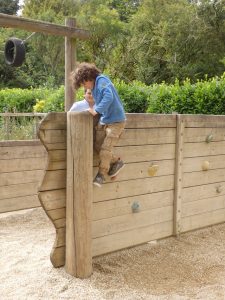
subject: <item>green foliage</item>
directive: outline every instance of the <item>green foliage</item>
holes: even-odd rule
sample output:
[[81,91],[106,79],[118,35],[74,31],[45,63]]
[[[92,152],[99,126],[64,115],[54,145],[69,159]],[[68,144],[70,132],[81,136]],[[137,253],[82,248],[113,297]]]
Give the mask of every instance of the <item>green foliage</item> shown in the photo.
[[[114,81],[115,86],[118,91],[127,113],[170,113],[175,112],[183,114],[225,114],[225,74],[220,77],[216,77],[209,79],[205,76],[205,80],[200,80],[193,84],[188,78],[182,82],[177,80],[174,84],[166,84],[165,82],[160,84],[155,84],[148,86],[138,81],[134,81],[128,84],[123,81],[117,80]],[[0,112],[10,111],[11,112],[15,111],[20,112],[48,112],[53,111],[57,112],[64,111],[64,85],[57,89],[32,89],[28,90],[22,89],[6,89],[0,91]],[[84,99],[83,89],[78,89],[76,96],[77,101]]]
[[19,0],[1,0],[0,5],[0,13],[2,13],[12,15],[16,14],[16,13],[19,9]]
[[46,96],[38,100],[34,106],[33,105],[34,112],[49,112],[53,111],[57,112],[64,111],[64,87],[62,86],[58,89],[54,90]]
[[[50,111],[59,112],[64,111],[64,104],[65,100],[64,93],[64,86],[61,86],[59,89],[51,90],[51,92],[48,92],[48,94],[41,98],[38,99],[36,103],[33,107],[34,112],[52,112]],[[76,99],[79,100],[83,100],[84,94],[83,90],[81,89],[79,89],[76,94]]]
[[148,99],[149,103],[148,112],[153,113],[170,113],[175,112],[183,114],[215,114],[213,115],[225,114],[225,74],[220,77],[215,77],[207,80],[200,80],[193,84],[192,85],[189,79],[187,79],[181,83],[177,81],[172,85],[168,85],[164,83],[160,84],[155,84],[151,87],[151,91],[150,95]]
[[145,113],[147,109],[148,105],[148,101],[147,101],[149,94],[149,88],[144,84],[140,82],[136,81],[132,82],[131,84],[127,84],[123,81],[117,81],[119,80],[115,81],[115,86],[122,101],[124,105],[125,111],[131,113]]
[[51,91],[46,89],[19,89],[13,88],[15,89],[4,89],[0,90],[0,112],[31,112],[33,111],[33,107],[34,105],[38,99],[43,99],[47,95],[51,93]]

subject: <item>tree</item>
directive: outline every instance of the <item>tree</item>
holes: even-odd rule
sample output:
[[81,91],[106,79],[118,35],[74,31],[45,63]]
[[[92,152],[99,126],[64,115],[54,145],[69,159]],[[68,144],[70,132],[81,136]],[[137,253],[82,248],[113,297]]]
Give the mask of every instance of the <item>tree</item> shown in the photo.
[[123,38],[123,36],[125,29],[123,22],[120,21],[118,12],[114,9],[112,9],[108,6],[108,2],[104,0],[93,0],[91,1],[87,1],[82,4],[80,10],[77,20],[80,27],[85,28],[89,30],[91,34],[91,38],[84,42],[79,42],[80,47],[78,49],[78,59],[88,61],[95,62],[101,70],[107,69],[111,65],[112,61],[113,53],[120,43]]
[[140,4],[141,0],[112,0],[110,1],[109,2],[109,7],[113,9],[116,9],[119,14],[120,20],[124,22],[129,22],[131,17],[135,14]]
[[[224,19],[219,23],[220,31],[218,31],[218,26],[213,29],[209,27],[200,12],[202,9],[202,3],[190,3],[185,0],[166,0],[144,0],[130,22],[131,36],[127,46],[126,55],[121,69],[129,75],[129,70],[125,69],[128,64],[130,68],[131,79],[135,78],[149,84],[162,81],[173,82],[177,78],[182,80],[188,77],[194,81],[205,76],[205,74],[212,76],[221,74],[223,67],[221,60],[224,49],[223,26]],[[214,11],[213,19],[215,24],[219,24]],[[205,1],[210,6],[214,5],[212,1]],[[221,0],[220,11],[223,5]],[[218,15],[223,15],[222,12]]]
[[0,5],[0,13],[2,13],[12,15],[16,14],[19,9],[19,0],[1,0]]
[[[62,37],[53,36],[36,33],[28,42],[28,49],[26,59],[26,68],[32,79],[33,85],[43,85],[47,84],[60,85],[64,83],[64,38]],[[38,0],[25,0],[24,2],[23,17],[26,17],[64,25],[66,16],[71,16],[77,12],[79,7],[79,1],[73,0],[45,0],[41,2]]]

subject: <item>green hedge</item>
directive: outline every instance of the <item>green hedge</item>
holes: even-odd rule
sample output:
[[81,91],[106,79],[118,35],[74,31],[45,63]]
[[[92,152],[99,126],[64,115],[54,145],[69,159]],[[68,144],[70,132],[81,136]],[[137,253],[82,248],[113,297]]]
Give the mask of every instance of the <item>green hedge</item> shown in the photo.
[[15,88],[11,89],[4,89],[0,90],[0,112],[31,112],[33,111],[33,107],[39,99],[43,99],[47,97],[51,92],[50,90],[44,89],[24,89]]
[[[183,114],[225,114],[225,75],[209,79],[192,84],[188,79],[183,82],[176,81],[172,86],[164,83],[147,86],[145,84],[136,81],[128,84],[122,81],[115,80],[114,84],[123,102],[126,112],[133,113],[170,113],[175,112]],[[0,91],[0,111],[32,112],[33,110],[37,112],[64,111],[64,87],[62,86],[56,90],[42,89],[31,89],[27,90],[17,89],[6,89]],[[81,88],[77,94],[77,100],[83,100],[83,91]]]
[[[149,94],[148,87],[142,83],[139,82],[135,82],[129,85],[122,81],[116,81],[115,84],[116,89],[117,89],[123,103],[126,111],[132,113],[136,112],[137,113],[146,112],[148,105],[148,96]],[[61,111],[63,111],[64,107],[64,88],[63,86],[44,99],[40,99],[36,104],[34,108],[35,112]],[[84,96],[83,89],[79,89],[76,96],[77,100],[82,100]]]
[[148,107],[147,112],[154,113],[168,113],[177,112],[183,114],[212,114],[216,115],[221,114],[225,114],[225,75],[220,77],[215,77],[208,80],[203,81],[199,81],[192,85],[189,79],[181,83],[177,80],[174,85],[166,85],[165,83],[154,85],[150,88],[152,93],[148,99]]

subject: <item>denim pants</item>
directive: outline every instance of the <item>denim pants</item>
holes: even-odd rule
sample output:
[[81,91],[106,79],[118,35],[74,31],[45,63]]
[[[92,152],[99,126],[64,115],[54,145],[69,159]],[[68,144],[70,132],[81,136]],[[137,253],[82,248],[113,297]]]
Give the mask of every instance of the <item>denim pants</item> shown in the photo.
[[99,167],[99,173],[105,175],[109,172],[110,165],[118,160],[118,157],[114,155],[113,150],[114,146],[116,146],[123,131],[125,126],[125,120],[124,122],[120,122],[109,124],[104,125],[98,124],[96,127],[94,146],[95,149],[99,155],[100,160]]

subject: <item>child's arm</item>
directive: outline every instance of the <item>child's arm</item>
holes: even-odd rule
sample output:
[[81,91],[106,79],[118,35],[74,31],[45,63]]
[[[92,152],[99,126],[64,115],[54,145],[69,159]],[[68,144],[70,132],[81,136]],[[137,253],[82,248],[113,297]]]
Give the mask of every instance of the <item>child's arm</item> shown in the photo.
[[89,108],[88,111],[94,116],[96,116],[98,114],[93,108]]

